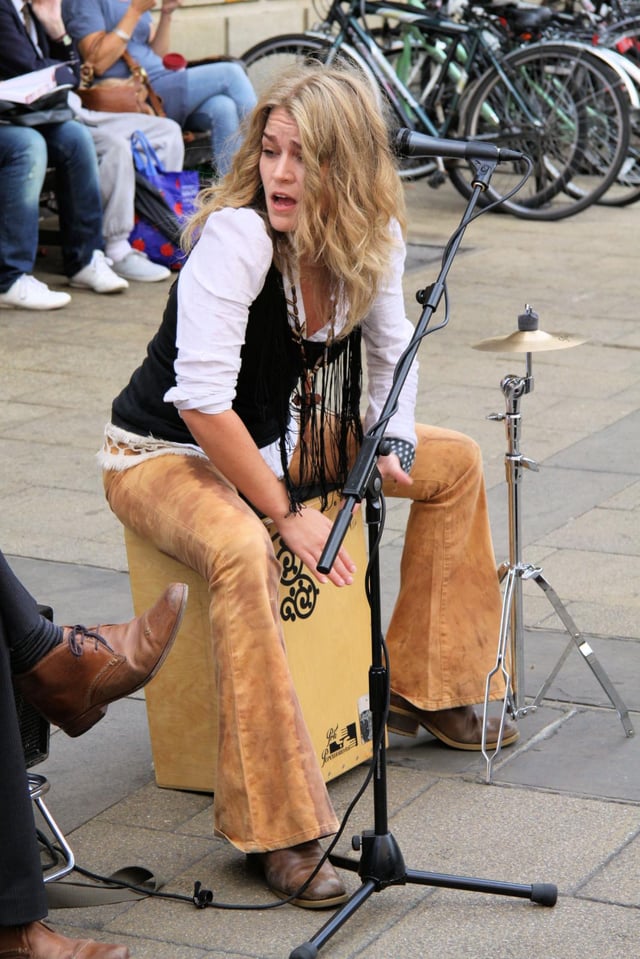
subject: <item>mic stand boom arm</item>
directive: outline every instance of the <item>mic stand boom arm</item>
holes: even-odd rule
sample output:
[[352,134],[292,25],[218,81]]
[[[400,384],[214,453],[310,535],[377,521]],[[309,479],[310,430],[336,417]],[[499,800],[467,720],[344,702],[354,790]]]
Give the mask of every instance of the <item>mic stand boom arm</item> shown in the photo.
[[366,496],[369,551],[368,583],[371,614],[372,659],[369,674],[370,709],[372,716],[374,754],[372,758],[373,782],[374,827],[353,838],[351,847],[362,852],[359,862],[336,854],[329,856],[333,865],[359,873],[361,885],[324,925],[307,941],[290,952],[289,959],[316,959],[319,950],[373,893],[392,885],[413,884],[444,887],[524,898],[552,907],[557,900],[557,888],[548,882],[526,885],[407,869],[398,843],[388,829],[386,774],[386,745],[384,732],[389,692],[388,672],[382,656],[384,646],[381,627],[380,576],[378,545],[381,509],[382,479],[376,465],[386,424],[393,412],[410,367],[423,336],[446,325],[446,320],[429,330],[428,325],[444,291],[446,278],[480,194],[487,186],[497,161],[472,161],[478,172],[464,215],[446,250],[436,283],[416,294],[424,308],[409,345],[396,368],[393,384],[378,421],[367,434],[343,490],[344,503],[335,520],[318,565],[322,573],[330,570],[346,533],[355,505]]

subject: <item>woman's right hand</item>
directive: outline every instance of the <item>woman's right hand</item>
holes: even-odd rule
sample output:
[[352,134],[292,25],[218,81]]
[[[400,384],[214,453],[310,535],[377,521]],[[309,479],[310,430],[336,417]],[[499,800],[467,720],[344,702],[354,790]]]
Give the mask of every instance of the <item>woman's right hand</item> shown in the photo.
[[344,546],[340,549],[330,572],[323,575],[316,568],[333,525],[331,519],[325,514],[309,506],[303,506],[299,512],[289,512],[289,500],[283,480],[277,479],[262,457],[256,445],[236,412],[232,409],[216,414],[207,414],[197,410],[182,410],[181,415],[193,437],[224,476],[264,515],[270,517],[284,542],[308,567],[320,583],[331,582],[338,586],[351,585],[356,567]]
[[331,569],[328,574],[319,573],[317,566],[333,526],[332,520],[318,510],[311,507],[303,506],[300,512],[292,513],[274,521],[276,528],[286,544],[305,564],[320,583],[330,582],[337,586],[352,585],[356,567],[344,546],[340,548]]

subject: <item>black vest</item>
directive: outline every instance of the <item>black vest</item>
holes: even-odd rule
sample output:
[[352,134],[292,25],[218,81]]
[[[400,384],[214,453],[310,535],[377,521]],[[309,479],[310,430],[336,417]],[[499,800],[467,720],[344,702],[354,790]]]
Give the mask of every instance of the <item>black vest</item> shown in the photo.
[[[283,474],[293,508],[305,498],[305,489],[318,489],[325,504],[327,490],[344,484],[348,471],[348,448],[350,435],[360,444],[362,437],[360,418],[361,376],[361,334],[359,328],[329,345],[304,341],[304,349],[295,341],[290,325],[281,274],[272,264],[262,290],[250,307],[233,408],[260,449],[279,440]],[[177,280],[171,289],[160,328],[148,346],[146,357],[112,405],[112,423],[133,434],[182,443],[197,443],[173,404],[162,398],[176,383]],[[306,396],[306,367],[313,370],[324,352],[322,376],[326,375],[327,392],[319,405],[297,407],[304,436],[301,452],[301,486],[293,486],[288,471],[285,440],[291,416],[291,397],[298,384],[298,396]],[[324,434],[325,423],[329,426],[336,449],[336,465],[331,477],[325,475]]]
[[[289,400],[300,373],[300,351],[292,339],[280,273],[272,265],[263,288],[250,308],[245,341],[241,353],[241,364],[233,406],[259,448],[268,445],[280,437],[280,424],[288,421]],[[180,443],[196,443],[173,403],[163,401],[165,393],[177,384],[175,375],[177,306],[177,280],[170,292],[160,328],[148,345],[146,357],[112,405],[112,420],[115,425],[132,433]]]

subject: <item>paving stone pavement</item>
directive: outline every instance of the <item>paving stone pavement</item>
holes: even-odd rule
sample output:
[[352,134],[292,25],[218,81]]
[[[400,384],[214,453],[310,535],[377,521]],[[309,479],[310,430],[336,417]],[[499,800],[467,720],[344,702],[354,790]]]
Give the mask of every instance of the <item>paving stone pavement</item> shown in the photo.
[[[504,412],[503,376],[525,374],[525,355],[488,353],[471,349],[479,340],[512,332],[526,303],[539,312],[541,329],[584,336],[584,346],[533,355],[534,390],[522,399],[521,451],[539,465],[539,472],[525,471],[522,486],[524,559],[543,571],[640,728],[640,328],[638,323],[640,208],[625,209],[593,208],[563,223],[531,223],[500,215],[483,216],[468,227],[448,280],[449,322],[422,343],[419,419],[469,432],[483,449],[497,558],[509,558],[505,427],[487,416]],[[636,959],[640,948],[640,736],[627,737],[607,695],[536,582],[524,581],[526,691],[533,697],[568,644],[572,648],[540,706],[519,719],[520,741],[495,758],[490,785],[482,755],[446,750],[424,732],[414,741],[391,736],[388,773],[389,824],[410,869],[520,884],[555,882],[560,896],[553,910],[508,896],[412,883],[376,892],[320,950],[328,958],[479,959]],[[75,290],[69,308],[51,314],[0,310],[2,548],[35,596],[54,607],[56,621],[115,621],[133,615],[121,528],[106,506],[94,458],[111,401],[141,357],[159,321],[168,285],[137,284],[124,294],[108,297]],[[143,694],[111,706],[107,719],[76,741],[52,730],[49,759],[34,768],[49,779],[48,806],[66,833],[80,866],[103,875],[133,863],[147,867],[187,901],[153,898],[50,912],[54,926],[73,934],[127,943],[136,959],[224,959],[287,957],[328,918],[289,906],[277,907],[242,855],[212,835],[211,795],[157,788],[154,779]],[[436,192],[423,182],[408,185],[410,257],[405,287],[408,316],[419,317],[415,293],[435,280],[442,248],[462,217],[465,204],[448,184]],[[382,552],[383,610],[386,623],[397,585],[405,506],[390,502]],[[350,836],[373,827],[373,797],[369,786],[350,819],[337,850],[350,856]],[[362,765],[329,784],[332,800],[343,815],[368,769]],[[251,905],[252,910],[195,909],[189,900],[198,880],[219,902]],[[58,250],[52,249],[38,263],[38,277],[60,287]],[[354,891],[361,882],[350,870],[345,879]]]

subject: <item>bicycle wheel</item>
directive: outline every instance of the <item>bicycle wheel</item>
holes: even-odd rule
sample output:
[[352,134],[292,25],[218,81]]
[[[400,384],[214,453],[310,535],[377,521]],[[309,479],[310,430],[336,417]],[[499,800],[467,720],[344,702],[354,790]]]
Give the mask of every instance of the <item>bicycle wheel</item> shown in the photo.
[[[637,111],[632,110],[630,116],[630,141],[628,154],[623,163],[615,183],[597,202],[602,205],[615,206],[626,206],[640,200],[640,119]],[[638,75],[640,68],[640,18],[631,18],[611,25],[600,34],[599,41],[603,46],[618,52],[631,67],[630,71],[632,80],[639,86]]]
[[[405,117],[400,120],[400,124],[391,123],[391,134],[394,139],[400,126],[407,126],[430,135],[439,134],[443,116],[455,116],[449,101],[456,92],[453,82],[444,87],[434,81],[441,75],[438,65],[418,38],[409,37],[408,42],[387,32],[382,34],[374,28],[373,33],[386,59],[401,82],[433,124],[433,130],[425,129],[424,124],[408,102],[404,102]],[[416,179],[428,176],[431,187],[436,187],[447,180],[443,163],[419,157],[399,157],[398,161],[400,174],[403,179]],[[379,41],[385,41],[383,46]]]
[[[260,42],[246,51],[241,58],[246,67],[248,75],[258,95],[283,71],[295,65],[316,64],[328,65],[333,64],[358,68],[368,81],[379,103],[383,102],[380,88],[375,75],[360,55],[347,45],[343,44],[336,51],[331,39],[302,33],[280,35]],[[414,179],[433,173],[437,166],[433,159],[417,158],[398,158],[398,171],[402,179]],[[390,136],[392,139],[402,123],[389,120]]]
[[[546,220],[557,220],[576,214],[598,200],[615,181],[627,154],[630,131],[628,98],[616,72],[585,47],[578,44],[545,43],[519,49],[503,57],[499,69],[492,68],[479,83],[466,103],[462,119],[463,136],[469,139],[479,139],[522,152],[533,160],[533,172],[515,199],[502,202],[500,209],[524,218]],[[482,197],[484,205],[506,195],[521,179],[526,167],[522,161],[498,163],[492,183]],[[466,197],[470,193],[472,175],[467,164],[451,164],[449,171],[454,186]]]
[[249,78],[258,96],[262,93],[281,72],[296,65],[319,63],[327,63],[331,57],[331,41],[320,38],[312,38],[303,33],[281,35],[259,42],[244,53],[241,58],[246,67]]
[[[626,58],[614,49],[598,46],[595,52],[596,56],[611,66],[626,90],[628,98],[629,140],[627,154],[615,179],[603,195],[596,200],[597,205],[614,206],[625,206],[637,201],[640,196],[640,66]],[[583,190],[579,182],[570,182],[565,188],[568,194],[577,198],[582,195]]]

